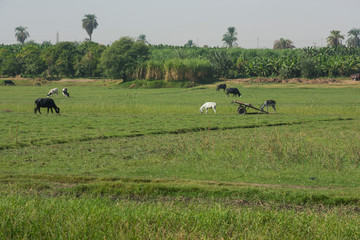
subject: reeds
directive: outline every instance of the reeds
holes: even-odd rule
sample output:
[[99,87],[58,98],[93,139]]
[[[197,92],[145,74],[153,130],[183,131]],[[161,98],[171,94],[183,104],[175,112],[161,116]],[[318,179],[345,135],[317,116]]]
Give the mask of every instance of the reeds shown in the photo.
[[212,74],[210,61],[206,59],[173,59],[165,61],[164,65],[165,71],[165,81],[191,81],[196,83],[207,78],[211,78]]

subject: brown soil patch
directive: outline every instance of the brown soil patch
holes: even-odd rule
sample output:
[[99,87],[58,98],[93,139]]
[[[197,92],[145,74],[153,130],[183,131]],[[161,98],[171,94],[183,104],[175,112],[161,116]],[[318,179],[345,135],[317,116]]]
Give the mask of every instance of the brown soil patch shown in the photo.
[[98,80],[95,79],[62,79],[57,82],[94,82]]
[[[238,82],[249,83],[292,83],[311,84],[329,84],[340,83],[344,83],[344,81],[341,81],[333,78],[327,79],[312,79],[294,78],[290,79],[270,78],[258,78],[252,79],[249,78],[245,79],[236,79],[234,80]],[[353,82],[355,81],[350,81]]]
[[256,83],[290,83],[309,84],[360,84],[360,81],[356,81],[344,79],[326,78],[311,79],[297,78],[288,79],[272,78],[245,78],[241,79],[224,79],[223,81],[226,83],[243,83],[247,84]]

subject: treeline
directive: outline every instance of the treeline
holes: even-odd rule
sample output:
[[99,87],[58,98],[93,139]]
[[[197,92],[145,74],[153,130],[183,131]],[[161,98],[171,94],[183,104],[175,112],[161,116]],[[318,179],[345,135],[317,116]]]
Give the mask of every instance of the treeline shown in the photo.
[[124,37],[109,46],[105,46],[94,42],[88,41],[80,43],[76,42],[61,42],[54,45],[48,42],[40,44],[32,42],[23,44],[5,45],[0,45],[0,75],[4,77],[13,76],[54,78],[58,77],[81,78],[103,78],[122,79],[126,81],[137,79],[175,81],[191,81],[196,83],[213,78],[277,77],[288,78],[303,77],[307,78],[328,77],[347,77],[352,73],[360,71],[360,48],[334,47],[272,50],[274,49],[217,48],[199,47],[181,47],[162,45],[148,45],[143,41],[136,41],[128,37]]

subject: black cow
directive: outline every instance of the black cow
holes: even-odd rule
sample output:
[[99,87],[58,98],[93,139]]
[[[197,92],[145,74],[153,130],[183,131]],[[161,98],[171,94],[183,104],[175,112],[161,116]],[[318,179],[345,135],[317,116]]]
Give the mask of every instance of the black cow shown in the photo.
[[4,80],[5,87],[6,85],[10,85],[15,86],[14,82],[11,80]]
[[355,73],[357,74],[353,74],[350,76],[352,80],[353,79],[355,81],[359,81],[360,79],[360,73]]
[[229,96],[229,94],[233,94],[233,96],[239,95],[237,96],[241,97],[241,94],[237,88],[227,88],[226,91],[226,95]]
[[41,114],[40,110],[41,106],[43,108],[47,108],[47,113],[49,113],[49,109],[51,109],[52,114],[53,112],[53,108],[54,108],[56,113],[59,113],[60,111],[60,110],[56,105],[53,99],[49,98],[37,98],[39,99],[35,100],[36,108],[34,110],[35,115],[37,111]]
[[226,89],[226,84],[220,84],[218,85],[217,86],[216,91],[220,91],[218,90],[223,89],[224,92]]

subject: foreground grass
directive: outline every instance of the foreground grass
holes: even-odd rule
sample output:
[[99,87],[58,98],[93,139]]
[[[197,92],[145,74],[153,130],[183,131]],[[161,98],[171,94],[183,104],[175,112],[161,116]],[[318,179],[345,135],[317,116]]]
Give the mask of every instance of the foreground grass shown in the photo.
[[[274,85],[248,85],[240,89],[243,95],[240,100],[259,106],[266,99],[274,98],[278,104],[278,113],[269,115],[253,114],[241,116],[236,114],[236,105],[229,104],[233,98],[206,87],[186,89],[119,89],[115,85],[103,86],[95,84],[71,86],[71,98],[53,97],[61,110],[61,115],[33,115],[33,101],[54,86],[61,88],[60,83],[40,87],[22,86],[0,88],[0,211],[0,238],[11,239],[87,238],[154,239],[270,239],[359,239],[360,173],[360,149],[358,142],[360,132],[358,87],[312,87],[292,85],[287,88]],[[198,108],[206,101],[216,101],[218,105],[217,114],[199,115]]]
[[0,238],[13,239],[56,239],[60,238],[73,239],[97,239],[101,238],[118,239],[200,239],[208,238],[217,239],[358,239],[360,235],[359,221],[360,216],[351,212],[351,209],[335,208],[330,210],[298,209],[274,209],[270,207],[243,207],[192,201],[184,201],[180,200],[168,202],[166,200],[153,202],[130,201],[126,200],[116,201],[93,198],[89,199],[85,198],[78,199],[68,198],[32,198],[12,196],[0,199],[1,224],[0,229]]

